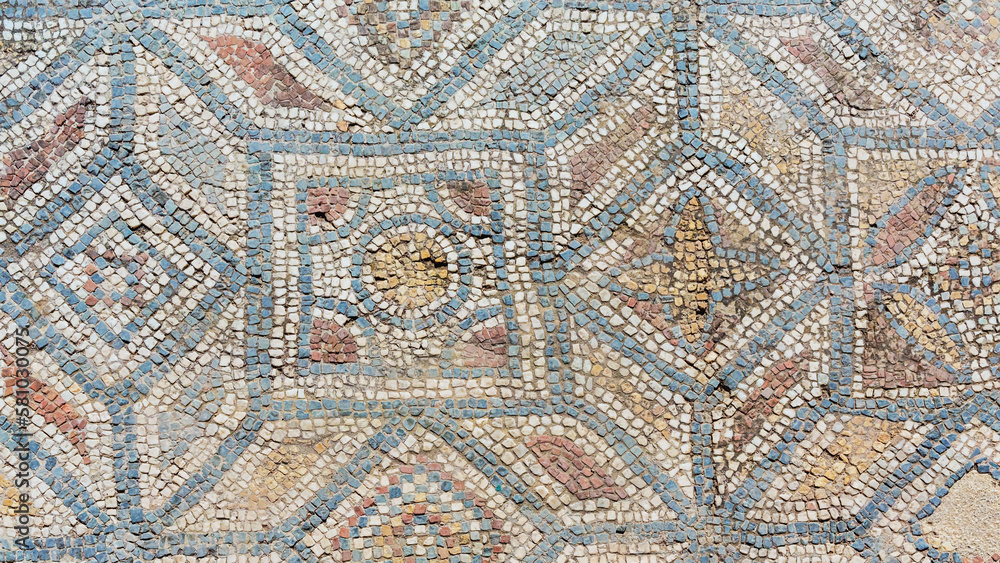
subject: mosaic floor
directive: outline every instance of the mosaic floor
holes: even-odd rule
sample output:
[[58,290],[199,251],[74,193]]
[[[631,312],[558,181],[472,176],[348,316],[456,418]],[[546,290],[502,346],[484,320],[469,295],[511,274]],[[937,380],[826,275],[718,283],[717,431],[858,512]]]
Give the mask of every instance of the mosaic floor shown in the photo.
[[1000,140],[1000,0],[697,0],[620,2],[552,0],[0,0],[0,331],[3,402],[0,406],[0,561],[142,561],[476,563],[531,562],[980,562],[1000,560]]

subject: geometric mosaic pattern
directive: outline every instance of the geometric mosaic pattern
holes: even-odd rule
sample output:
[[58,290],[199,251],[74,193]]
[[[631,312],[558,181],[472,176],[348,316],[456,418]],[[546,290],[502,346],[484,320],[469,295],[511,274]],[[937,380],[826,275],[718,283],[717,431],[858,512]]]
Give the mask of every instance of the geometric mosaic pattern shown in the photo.
[[980,562],[1000,559],[1000,261],[1000,2],[993,0],[886,1],[832,0],[399,0],[116,0],[112,2],[0,0],[0,362],[4,390],[0,413],[0,559],[7,561],[597,562],[708,561]]

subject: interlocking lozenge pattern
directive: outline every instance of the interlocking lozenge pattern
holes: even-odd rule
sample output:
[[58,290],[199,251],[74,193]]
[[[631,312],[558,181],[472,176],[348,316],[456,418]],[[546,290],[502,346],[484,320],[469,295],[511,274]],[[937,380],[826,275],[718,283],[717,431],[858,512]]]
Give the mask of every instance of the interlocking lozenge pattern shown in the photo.
[[831,562],[980,562],[1000,560],[1000,254],[1000,4],[995,0],[635,0],[114,0],[0,0],[0,456],[0,561],[142,561],[474,563]]

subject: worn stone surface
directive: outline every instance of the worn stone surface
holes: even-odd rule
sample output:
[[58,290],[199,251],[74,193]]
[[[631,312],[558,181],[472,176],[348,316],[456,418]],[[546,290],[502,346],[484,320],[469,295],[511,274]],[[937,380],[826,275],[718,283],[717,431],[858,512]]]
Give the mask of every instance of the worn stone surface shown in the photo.
[[973,471],[958,480],[931,516],[927,518],[926,532],[930,537],[929,543],[938,549],[966,554],[963,559],[987,561],[1000,559],[1000,487],[993,476]]
[[1000,4],[995,0],[904,2],[773,0],[274,0],[0,1],[0,561],[144,561],[474,563],[822,561],[899,563],[1000,561],[996,519],[1000,473],[1000,317],[996,292],[1000,243]]

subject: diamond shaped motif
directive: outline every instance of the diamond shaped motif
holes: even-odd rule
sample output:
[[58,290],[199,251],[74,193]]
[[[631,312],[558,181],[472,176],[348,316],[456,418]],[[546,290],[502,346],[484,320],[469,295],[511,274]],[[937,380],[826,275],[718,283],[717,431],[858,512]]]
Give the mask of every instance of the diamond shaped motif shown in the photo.
[[205,265],[197,276],[192,276],[187,257],[179,253],[187,247],[167,232],[157,235],[142,225],[132,230],[115,210],[86,232],[68,250],[52,259],[51,266],[54,275],[49,279],[50,285],[65,298],[67,304],[105,340],[118,346],[130,341],[147,325],[155,330],[175,325],[221,278],[220,273]]

